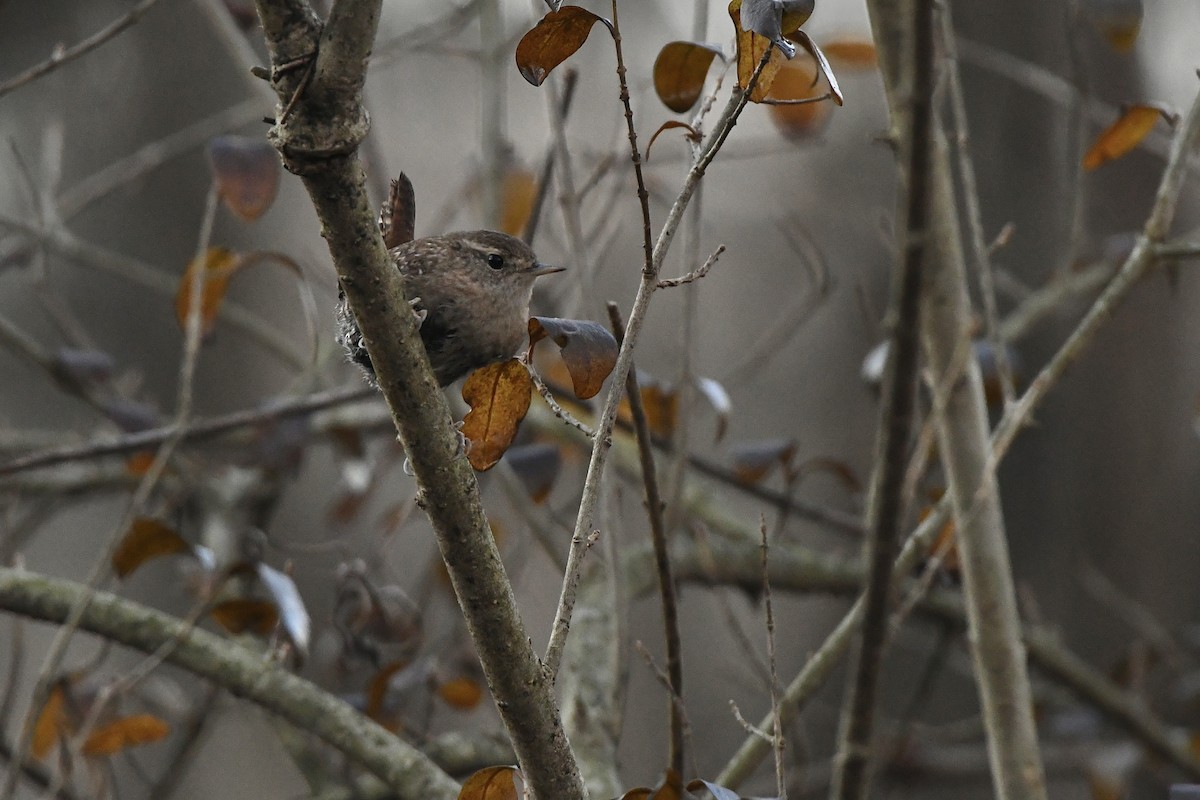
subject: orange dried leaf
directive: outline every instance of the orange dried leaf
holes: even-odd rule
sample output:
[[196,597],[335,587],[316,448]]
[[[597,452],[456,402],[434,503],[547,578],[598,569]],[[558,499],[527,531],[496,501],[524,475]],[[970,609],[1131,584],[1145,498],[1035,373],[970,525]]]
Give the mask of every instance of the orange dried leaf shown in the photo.
[[743,29],[741,23],[741,10],[742,0],[731,0],[728,9],[735,28],[737,49],[736,59],[738,86],[745,88],[768,48],[773,48],[768,61],[761,72],[749,99],[753,102],[758,102],[767,97],[776,74],[787,60],[785,55],[766,38]]
[[83,754],[91,756],[110,756],[130,747],[159,741],[165,738],[170,732],[169,724],[151,714],[142,714],[122,718],[94,730],[87,738],[82,748]]
[[514,359],[476,369],[465,381],[461,395],[471,409],[463,420],[462,433],[469,440],[468,460],[477,471],[486,471],[497,463],[514,439],[519,425],[529,408],[533,384],[528,371],[522,363]]
[[734,446],[732,450],[734,477],[745,484],[755,484],[767,476],[777,464],[787,468],[795,454],[797,448],[795,441],[788,439],[772,439],[762,441],[746,443]]
[[518,43],[515,54],[516,64],[522,76],[532,85],[539,87],[551,71],[572,55],[585,43],[595,22],[602,22],[612,31],[611,23],[599,16],[578,6],[561,6],[559,10],[547,13]]
[[[781,134],[790,139],[800,139],[812,137],[823,131],[831,116],[831,108],[828,102],[811,102],[813,103],[769,106],[770,117]],[[819,84],[814,85],[818,70],[812,61],[797,59],[782,66],[772,84],[769,98],[777,100],[791,100],[818,97],[825,93]]]
[[1176,114],[1162,105],[1154,104],[1139,104],[1127,108],[1115,122],[1098,136],[1085,155],[1083,161],[1084,170],[1093,170],[1105,163],[1121,157],[1136,147],[1154,127],[1160,118],[1164,119],[1173,124],[1177,118]]
[[571,376],[574,392],[579,399],[587,399],[596,395],[615,366],[619,348],[611,332],[597,323],[591,321],[541,317],[532,317],[529,321],[530,349],[543,338],[551,338],[560,348],[562,358]]
[[126,471],[132,476],[139,477],[144,475],[149,469],[155,458],[155,453],[152,451],[138,451],[129,456],[126,460]]
[[689,124],[676,120],[668,120],[661,125],[651,137],[646,147],[645,158],[649,160],[651,148],[654,142],[660,134],[667,130],[675,128],[683,128],[688,132],[687,137],[695,141],[699,141],[700,137],[699,133]]
[[483,692],[482,686],[475,680],[465,677],[461,677],[443,683],[437,687],[437,695],[450,706],[459,710],[470,710],[476,707],[482,698]]
[[659,98],[672,112],[683,113],[692,108],[700,97],[709,70],[714,59],[720,57],[724,62],[724,55],[720,47],[712,44],[683,41],[675,41],[667,44],[659,51],[653,70],[654,87]]
[[875,68],[879,62],[876,49],[872,41],[847,38],[826,42],[822,48],[829,61],[847,69],[857,69],[862,70]]
[[562,458],[560,449],[557,445],[548,443],[535,443],[511,448],[505,455],[506,461],[520,480],[535,504],[541,504],[548,498],[561,468]]
[[210,612],[213,620],[234,635],[249,632],[262,636],[269,635],[274,629],[278,621],[278,613],[274,605],[269,601],[254,599],[232,599],[217,604]]
[[192,546],[186,541],[172,528],[160,521],[152,518],[137,518],[133,522],[112,556],[112,567],[119,578],[125,578],[145,562],[154,558],[184,552],[190,552]]
[[391,680],[396,673],[408,666],[408,660],[397,660],[387,664],[372,676],[367,689],[365,712],[368,717],[378,722],[385,724],[391,720],[384,719],[384,703]]
[[60,738],[69,735],[69,723],[66,712],[64,689],[61,682],[53,687],[36,721],[31,746],[31,752],[36,759],[43,760]]
[[212,330],[221,302],[227,290],[230,279],[243,263],[240,255],[223,247],[210,247],[206,253],[202,265],[195,260],[189,263],[179,285],[176,297],[176,317],[181,329],[186,329],[187,321],[191,300],[191,293],[194,273],[198,268],[203,270],[200,308],[201,328],[206,335]]
[[532,172],[522,169],[511,169],[505,175],[502,188],[500,230],[513,236],[521,236],[528,225],[538,190],[537,179]]
[[491,766],[475,772],[463,784],[457,800],[519,800],[520,795],[516,783],[516,777],[520,774],[518,768],[511,766]]
[[280,161],[274,147],[262,137],[226,135],[214,138],[208,145],[208,156],[220,198],[231,211],[245,221],[254,221],[267,211],[275,198],[280,178]]

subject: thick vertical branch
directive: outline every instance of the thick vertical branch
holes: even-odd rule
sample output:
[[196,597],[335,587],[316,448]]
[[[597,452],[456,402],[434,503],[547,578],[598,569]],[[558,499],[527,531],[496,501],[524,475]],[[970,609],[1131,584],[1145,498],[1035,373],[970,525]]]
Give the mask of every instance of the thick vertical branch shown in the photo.
[[[1009,559],[993,462],[989,458],[987,410],[978,365],[969,356],[971,317],[947,146],[937,127],[930,124],[928,133],[935,146],[926,165],[930,187],[930,253],[925,284],[921,334],[934,385],[934,419],[958,534],[974,664],[984,717],[994,789],[1001,800],[1045,797],[1045,789]],[[895,30],[894,0],[876,0],[871,6],[894,121],[905,117],[901,88],[908,83],[897,70],[898,58],[888,54]],[[915,102],[907,108],[913,131],[920,108]],[[921,67],[918,63],[913,83],[920,82]]]
[[[428,514],[490,688],[532,795],[540,800],[574,800],[585,796],[579,771],[562,728],[550,683],[533,651],[482,508],[474,473],[462,453],[447,405],[433,375],[398,273],[388,256],[369,203],[357,149],[367,131],[368,117],[360,102],[366,62],[375,34],[381,0],[338,0],[322,32],[305,4],[292,0],[259,0],[258,6],[271,54],[281,106],[293,112],[280,118],[270,134],[288,169],[302,177],[315,207],[346,297],[359,323],[378,378],[420,488],[420,502]],[[305,78],[314,57],[315,73]]]
[[843,716],[840,754],[830,797],[852,800],[868,797],[871,740],[879,674],[887,628],[888,605],[891,570],[898,544],[903,506],[903,487],[913,420],[919,356],[918,327],[922,274],[928,244],[929,170],[932,123],[933,55],[932,30],[933,0],[916,0],[912,13],[910,62],[912,79],[907,147],[904,249],[894,281],[889,323],[891,327],[889,366],[885,383],[868,515],[868,566],[862,639]]

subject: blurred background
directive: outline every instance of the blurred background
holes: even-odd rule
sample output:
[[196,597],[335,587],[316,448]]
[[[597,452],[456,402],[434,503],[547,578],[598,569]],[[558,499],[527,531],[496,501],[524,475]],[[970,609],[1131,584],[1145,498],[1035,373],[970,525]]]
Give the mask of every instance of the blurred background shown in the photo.
[[[0,458],[166,423],[176,407],[182,336],[175,312],[178,283],[196,253],[212,174],[204,148],[215,135],[265,136],[275,97],[248,69],[268,62],[251,8],[233,0],[160,0],[128,30],[87,55],[0,98]],[[863,510],[878,402],[861,369],[881,336],[893,251],[894,168],[881,81],[873,67],[834,60],[846,105],[822,105],[812,121],[784,126],[767,107],[749,107],[705,179],[697,241],[700,261],[722,243],[727,251],[702,281],[656,296],[636,365],[663,385],[679,381],[682,362],[729,393],[728,429],[718,441],[719,415],[700,399],[682,420],[691,452],[717,466],[743,467],[755,458],[836,464],[790,485],[779,468],[755,483],[852,516]],[[1198,727],[1198,444],[1197,282],[1188,260],[1146,279],[1053,393],[999,471],[1021,611],[1102,671],[1133,664],[1128,686],[1184,735]],[[979,2],[951,1],[986,237],[1011,229],[994,254],[1002,316],[1049,284],[1122,259],[1150,208],[1170,133],[1163,123],[1130,155],[1085,174],[1081,153],[1124,103],[1154,99],[1183,113],[1195,98],[1200,6],[1190,0],[1145,0],[1139,31],[1129,20],[1131,0]],[[420,686],[478,679],[433,544],[385,418],[369,399],[292,423],[274,420],[222,443],[184,448],[148,509],[193,542],[236,550],[253,527],[256,554],[292,575],[315,626],[306,675],[340,694],[361,694],[373,667],[347,655],[342,618],[355,582],[400,587],[407,616],[391,647],[417,665]],[[548,112],[561,89],[527,85],[511,61],[516,42],[545,10],[540,0],[386,1],[365,94],[373,125],[364,153],[376,200],[401,170],[416,187],[418,236],[497,225],[553,147]],[[268,263],[237,273],[198,359],[193,414],[205,419],[308,393],[366,386],[332,341],[335,274],[300,180],[284,173],[272,206],[253,224],[219,210],[210,236],[213,246],[285,254],[303,273]],[[641,225],[611,47],[599,31],[568,63],[579,74],[566,132],[587,250],[577,264],[556,182],[547,195],[535,244],[541,260],[571,267],[538,287],[533,313],[604,321],[605,300],[630,307],[642,264]],[[0,477],[0,555],[33,570],[82,580],[118,525],[137,477],[118,459],[80,459],[70,465]],[[170,797],[295,797],[313,793],[282,725],[167,668],[145,690],[163,714],[184,718],[203,707],[204,733],[170,788]],[[731,614],[763,649],[759,599],[737,590],[683,588],[685,689],[698,775],[713,778],[745,734],[727,710],[730,697],[754,720],[769,706],[745,647],[723,620]],[[561,445],[550,498],[531,508],[505,467],[482,481],[536,649],[545,646],[562,571],[533,534],[566,543],[586,460],[581,450]],[[917,618],[890,650],[880,728],[890,735],[915,724],[927,743],[970,727],[978,711],[963,640]],[[1162,797],[1173,774],[1042,681],[1044,739],[1079,746],[1047,756],[1054,798]],[[622,3],[620,22],[641,147],[671,114],[655,97],[651,69],[664,42],[698,37],[733,51],[725,3]],[[0,2],[0,82],[128,13],[130,2]],[[666,758],[662,687],[633,651],[620,757],[626,787],[654,783]],[[961,762],[922,762],[879,783],[879,796],[988,797],[990,789],[977,731],[962,735]],[[787,681],[847,608],[847,596],[777,594],[780,674]],[[764,512],[784,539],[854,559],[857,537],[779,510],[725,482],[705,482],[727,509],[753,527]],[[806,713],[793,738],[797,788],[821,785],[844,680],[837,674]],[[500,730],[490,705],[413,692],[402,707],[406,734]],[[1010,343],[1026,379],[1055,351],[1095,293],[1068,292]],[[150,563],[120,586],[126,595],[183,615],[193,602],[188,564]],[[0,648],[0,675],[16,671],[15,703],[0,729],[13,742],[51,629],[26,623],[23,648]],[[646,172],[656,230],[675,195],[691,151],[676,130],[655,140]],[[870,40],[865,4],[824,0],[804,28],[823,46]],[[176,747],[170,739],[113,762],[124,796],[151,796]],[[624,549],[646,540],[640,485],[612,480],[608,531]],[[89,355],[88,381],[103,371],[103,403],[63,389],[43,359],[68,350]],[[626,633],[663,657],[657,600],[633,598]],[[1194,232],[1200,212],[1193,168],[1175,233]],[[699,265],[680,240],[664,271],[675,276]],[[65,666],[90,663],[102,645],[79,636]],[[92,675],[97,683],[137,659],[113,650]],[[921,486],[914,516],[939,482],[935,471]],[[308,295],[317,306],[316,338],[303,310]],[[1096,789],[1110,771],[1118,795]],[[768,773],[747,791],[771,792]],[[607,3],[581,3],[607,17]]]

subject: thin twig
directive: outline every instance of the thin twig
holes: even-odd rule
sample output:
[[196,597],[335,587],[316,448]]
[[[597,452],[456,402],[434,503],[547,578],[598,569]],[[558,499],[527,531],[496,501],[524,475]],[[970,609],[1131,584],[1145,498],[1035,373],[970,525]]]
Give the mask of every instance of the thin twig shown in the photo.
[[87,38],[68,48],[56,51],[45,61],[27,70],[0,84],[0,97],[47,74],[55,69],[76,59],[104,44],[136,23],[158,0],[143,0],[124,15]]
[[530,365],[526,365],[534,386],[552,412],[565,423],[575,428],[590,438],[595,435],[592,428],[578,419],[558,403],[550,388],[536,371]]
[[[682,657],[678,613],[678,601],[671,570],[666,531],[649,426],[635,370],[630,368],[626,380],[626,392],[637,440],[645,497],[645,503],[655,555],[655,564],[658,576],[671,695],[682,698]],[[683,774],[684,762],[683,721],[672,699],[669,708],[669,753],[668,764],[679,774]],[[613,332],[619,344],[624,338],[624,324],[617,304],[609,302],[607,308]]]
[[543,669],[551,685],[555,683],[565,647],[582,567],[583,559],[587,552],[599,539],[599,531],[592,531],[587,537],[577,540],[573,537],[564,571],[564,584],[546,653],[543,659]]
[[658,289],[672,288],[691,283],[704,277],[715,264],[720,255],[726,250],[725,245],[721,244],[715,250],[701,266],[678,278],[659,280],[656,285]]
[[[556,132],[552,147],[547,150],[544,160],[534,200],[522,239],[528,244],[533,245],[541,217],[542,211],[552,180],[558,148],[558,136]],[[578,83],[578,70],[568,67],[562,74],[562,93],[558,103],[556,124],[565,126]]]
[[775,645],[775,625],[770,585],[767,528],[765,517],[760,516],[760,539],[763,595],[767,640],[767,649],[769,672],[769,691],[771,703],[771,715],[773,722],[773,746],[778,800],[786,800],[787,795],[784,771],[784,754],[785,742],[780,704]]

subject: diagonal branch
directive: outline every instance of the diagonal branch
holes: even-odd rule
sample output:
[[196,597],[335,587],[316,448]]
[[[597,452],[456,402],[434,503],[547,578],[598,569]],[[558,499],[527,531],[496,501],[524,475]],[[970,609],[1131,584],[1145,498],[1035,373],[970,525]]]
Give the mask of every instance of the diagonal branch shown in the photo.
[[[269,132],[288,169],[302,177],[318,215],[344,292],[362,332],[378,378],[420,488],[419,502],[429,516],[440,549],[493,696],[531,793],[540,800],[575,800],[585,796],[579,770],[564,733],[549,681],[531,645],[480,501],[475,475],[463,454],[447,405],[432,372],[398,273],[390,259],[374,219],[357,150],[369,127],[368,117],[360,102],[366,56],[374,39],[381,0],[338,0],[324,31],[307,5],[299,0],[257,0],[271,55],[280,103],[295,110]],[[307,69],[281,69],[315,56],[317,76],[303,92]]]

